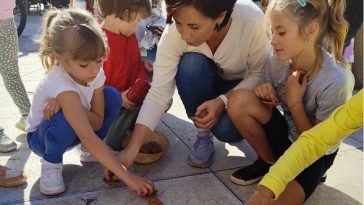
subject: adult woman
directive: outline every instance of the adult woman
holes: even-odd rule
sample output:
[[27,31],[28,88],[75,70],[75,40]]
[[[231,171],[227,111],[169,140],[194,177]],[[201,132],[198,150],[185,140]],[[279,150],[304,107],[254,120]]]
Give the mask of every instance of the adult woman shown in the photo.
[[225,110],[231,91],[240,88],[253,89],[259,82],[262,73],[262,69],[269,52],[269,45],[264,28],[264,14],[250,1],[225,0],[222,4],[220,0],[166,0],[167,10],[167,20],[168,24],[162,36],[158,48],[154,70],[152,86],[143,104],[133,133],[131,143],[118,155],[125,164],[130,165],[135,157],[144,139],[155,127],[167,107],[167,102],[171,98],[176,86],[188,115],[193,120],[195,125],[198,130],[197,139],[187,160],[190,165],[198,167],[207,167],[211,164],[214,151],[212,139],[212,132],[220,141],[232,142],[240,141],[242,138],[231,122]]

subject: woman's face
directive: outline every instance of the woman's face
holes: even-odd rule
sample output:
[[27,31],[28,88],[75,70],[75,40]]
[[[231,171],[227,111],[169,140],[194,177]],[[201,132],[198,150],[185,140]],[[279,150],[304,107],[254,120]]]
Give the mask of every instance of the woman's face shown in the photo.
[[182,40],[186,41],[188,45],[196,47],[199,46],[208,40],[215,31],[215,27],[217,20],[207,17],[197,10],[192,6],[185,6],[178,9],[175,13],[173,17],[178,31],[181,35]]
[[271,29],[271,44],[275,51],[275,52],[280,60],[285,60],[293,58],[299,56],[302,51],[305,47],[305,40],[301,34],[300,35],[299,27],[297,23],[291,19],[291,17],[284,14],[273,10],[269,18]]

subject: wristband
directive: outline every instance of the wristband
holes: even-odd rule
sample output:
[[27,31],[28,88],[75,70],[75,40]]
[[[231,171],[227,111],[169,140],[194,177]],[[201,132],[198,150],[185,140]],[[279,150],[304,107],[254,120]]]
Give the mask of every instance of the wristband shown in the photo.
[[225,109],[227,109],[227,105],[228,101],[227,97],[224,95],[222,94],[218,96],[223,102],[225,106]]

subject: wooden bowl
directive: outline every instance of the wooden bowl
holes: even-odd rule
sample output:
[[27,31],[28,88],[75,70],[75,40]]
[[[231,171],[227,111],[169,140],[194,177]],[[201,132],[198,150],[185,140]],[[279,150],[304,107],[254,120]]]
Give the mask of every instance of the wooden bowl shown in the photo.
[[[139,152],[137,155],[135,160],[133,161],[139,164],[148,164],[153,163],[157,161],[165,154],[168,149],[169,145],[169,142],[167,138],[162,134],[158,132],[152,132],[151,136],[150,136],[145,140],[144,144],[146,144],[150,142],[154,142],[158,144],[162,150],[161,152],[153,154],[143,153]],[[125,146],[129,143],[130,137],[129,135],[123,142],[123,147],[127,147]]]

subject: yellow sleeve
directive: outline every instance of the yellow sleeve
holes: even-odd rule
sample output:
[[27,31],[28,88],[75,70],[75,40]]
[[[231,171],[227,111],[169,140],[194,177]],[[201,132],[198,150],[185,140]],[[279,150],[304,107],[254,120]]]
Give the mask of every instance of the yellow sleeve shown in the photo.
[[306,168],[319,158],[325,154],[327,150],[335,146],[339,143],[346,137],[363,126],[363,89],[360,92],[343,105],[339,107],[331,114],[329,118],[311,129],[301,134],[297,141],[293,143],[272,167],[270,168],[269,173],[266,174],[259,184],[268,188],[274,193],[276,199],[284,190],[287,184]]

